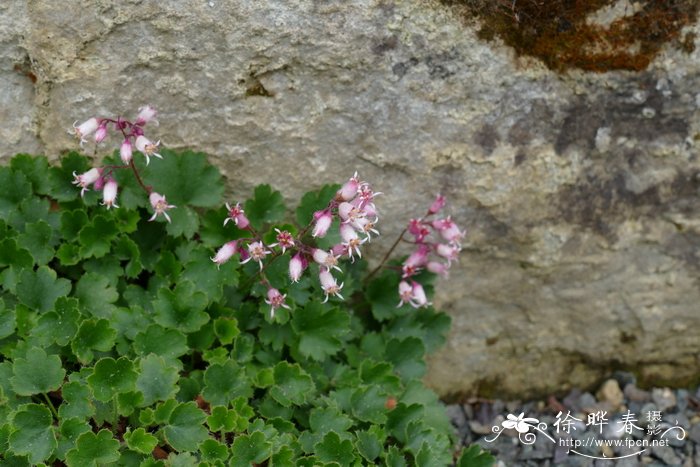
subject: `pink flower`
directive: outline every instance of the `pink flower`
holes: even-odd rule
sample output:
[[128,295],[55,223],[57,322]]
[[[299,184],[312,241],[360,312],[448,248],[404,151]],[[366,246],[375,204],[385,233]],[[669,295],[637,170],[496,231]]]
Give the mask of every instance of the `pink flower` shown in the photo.
[[452,223],[452,224],[445,228],[440,231],[442,237],[449,242],[459,245],[464,237],[466,232],[460,230],[456,224]]
[[415,237],[416,242],[422,243],[425,239],[431,232],[421,219],[411,219],[407,228],[408,232]]
[[316,222],[314,228],[312,232],[312,237],[316,238],[317,237],[323,238],[327,233],[331,225],[333,220],[331,212],[327,208],[326,210],[318,211],[314,213],[314,217]]
[[99,177],[94,183],[93,187],[95,191],[99,191],[103,190],[105,185],[106,181],[104,177]]
[[116,208],[120,207],[116,204],[116,200],[118,191],[118,186],[117,181],[110,177],[107,179],[103,189],[103,201],[102,205],[106,206],[109,210],[112,206]]
[[401,281],[398,288],[399,292],[400,300],[399,305],[398,303],[397,308],[402,306],[407,303],[411,302],[413,294],[413,290],[412,286],[405,281]]
[[358,191],[359,183],[357,172],[338,190],[337,194],[337,198],[343,201],[349,201],[353,199],[356,195]]
[[356,204],[360,209],[364,209],[367,205],[372,205],[374,197],[383,194],[380,192],[374,192],[368,183],[364,182],[359,185],[358,191],[358,196],[356,200]]
[[279,246],[282,248],[282,253],[284,254],[287,248],[293,247],[295,243],[293,237],[290,232],[286,231],[281,231],[275,227],[277,234],[276,238],[277,242],[268,246],[272,247]]
[[441,275],[447,277],[449,269],[449,265],[447,264],[436,261],[429,261],[426,267],[427,270],[433,273]]
[[157,123],[157,120],[154,120],[157,114],[156,109],[149,105],[140,108],[135,123],[135,125],[143,126],[150,121],[153,120]]
[[150,163],[150,157],[153,156],[162,159],[162,157],[157,151],[160,141],[154,143],[144,136],[140,134],[136,139],[135,143],[136,149],[142,153],[146,157],[147,165]]
[[304,270],[307,266],[305,258],[299,253],[298,253],[292,257],[289,264],[289,272],[290,278],[292,282],[298,282]]
[[350,223],[354,222],[358,219],[364,217],[364,212],[359,208],[347,202],[342,202],[338,207],[338,213],[341,219],[345,222]]
[[284,303],[285,297],[286,299],[286,294],[281,294],[278,289],[273,288],[269,288],[267,294],[267,299],[264,301],[271,306],[270,317],[274,318],[275,310],[281,307],[287,309],[291,309],[288,305]]
[[129,139],[125,139],[120,147],[120,155],[121,159],[124,164],[129,165],[133,157],[132,145]]
[[240,263],[244,264],[251,260],[251,259],[258,262],[261,270],[263,269],[263,260],[267,254],[271,254],[271,252],[265,249],[264,243],[257,241],[259,242],[253,242],[248,245],[248,251],[247,251],[250,256]]
[[338,257],[331,252],[327,252],[323,250],[319,249],[314,249],[312,256],[315,262],[329,270],[332,268],[341,271],[341,270],[337,265],[338,261]]
[[77,120],[73,125],[73,132],[69,131],[69,134],[73,134],[80,142],[80,146],[87,141],[85,137],[96,131],[99,125],[98,118],[93,117],[78,125],[77,124]]
[[347,224],[341,224],[340,231],[341,237],[344,243],[343,244],[347,249],[348,256],[354,260],[353,254],[356,253],[361,259],[361,254],[360,247],[367,239],[360,239],[356,231],[351,225]]
[[108,133],[107,129],[107,125],[106,122],[102,122],[98,127],[95,133],[95,141],[96,143],[100,143],[106,138]]
[[228,211],[228,217],[223,221],[225,226],[231,219],[239,229],[246,229],[250,223],[248,219],[244,214],[244,210],[240,205],[240,203],[236,203],[232,208],[227,202],[225,205]]
[[343,287],[343,282],[339,286],[336,281],[336,280],[328,270],[322,269],[319,275],[319,279],[321,284],[322,289],[325,294],[325,299],[323,303],[327,302],[330,296],[337,296],[341,299],[345,300],[340,293]]
[[154,211],[153,216],[148,220],[153,222],[159,214],[163,214],[163,215],[170,224],[171,219],[166,211],[176,207],[175,205],[169,205],[166,200],[165,196],[155,192],[152,192],[149,196],[149,200]]
[[218,269],[222,263],[223,264],[230,260],[232,256],[238,252],[238,242],[234,240],[226,243],[218,250],[216,254],[211,260],[217,264]]
[[438,244],[436,248],[436,253],[440,256],[448,260],[448,265],[452,262],[457,260],[459,253],[461,249],[456,246],[444,244]]
[[366,235],[366,240],[371,242],[371,234],[379,235],[379,231],[374,228],[377,221],[373,222],[366,218],[358,218],[351,224],[354,228]]
[[446,202],[446,198],[442,195],[438,194],[435,200],[432,204],[429,209],[429,214],[435,214],[439,212],[445,206]]
[[103,168],[93,168],[82,174],[78,175],[74,172],[73,173],[74,179],[72,183],[82,188],[81,192],[81,196],[84,196],[84,192],[88,191],[88,187],[99,180],[103,172]]
[[409,277],[416,274],[427,262],[429,253],[429,248],[425,245],[419,245],[418,249],[411,254],[403,263],[403,278]]
[[417,308],[430,305],[428,301],[424,290],[421,284],[412,280],[412,298],[411,305]]

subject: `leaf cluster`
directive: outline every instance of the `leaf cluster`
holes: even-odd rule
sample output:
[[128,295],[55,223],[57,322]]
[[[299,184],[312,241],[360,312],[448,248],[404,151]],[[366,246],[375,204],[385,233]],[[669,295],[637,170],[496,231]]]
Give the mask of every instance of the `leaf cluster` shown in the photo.
[[[201,153],[163,151],[164,160],[143,169],[145,183],[155,185],[178,208],[172,210],[173,224],[146,221],[150,216],[145,198],[127,175],[118,173],[122,208],[108,211],[98,205],[98,195],[89,191],[83,200],[71,182],[73,172],[87,171],[90,161],[74,152],[65,156],[58,166],[50,166],[45,158],[17,155],[7,167],[0,167],[0,465],[135,466],[336,466],[391,465],[443,466],[452,464],[454,437],[441,402],[420,380],[425,372],[425,355],[441,345],[450,322],[447,316],[430,308],[419,310],[396,306],[397,277],[389,271],[365,285],[361,277],[367,266],[359,260],[344,275],[349,301],[321,303],[319,285],[308,277],[290,286],[283,256],[266,271],[270,282],[287,294],[292,310],[281,310],[271,320],[263,289],[256,285],[257,264],[242,266],[234,259],[217,269],[210,259],[216,246],[245,233],[223,226],[223,179]],[[289,212],[280,193],[261,185],[244,207],[255,227],[268,236]],[[335,193],[333,186],[305,196],[295,212],[301,225]],[[464,461],[459,465],[490,465],[491,457],[481,455],[481,464]],[[470,450],[463,459],[478,459],[481,453]]]

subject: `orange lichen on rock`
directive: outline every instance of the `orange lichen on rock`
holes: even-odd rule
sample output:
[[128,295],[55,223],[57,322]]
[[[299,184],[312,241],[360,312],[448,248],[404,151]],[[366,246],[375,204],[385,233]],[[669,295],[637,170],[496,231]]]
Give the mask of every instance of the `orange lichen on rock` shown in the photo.
[[[666,43],[672,43],[687,51],[693,45],[686,42],[695,36],[680,37],[682,28],[696,21],[700,5],[697,0],[639,0],[632,2],[625,0],[444,0],[448,4],[464,6],[465,10],[478,17],[481,23],[480,37],[486,39],[500,38],[521,55],[538,57],[550,68],[560,70],[575,68],[597,72],[613,70],[644,70]],[[595,21],[591,18],[605,8],[610,8],[610,21]],[[624,6],[613,11],[620,4]]]

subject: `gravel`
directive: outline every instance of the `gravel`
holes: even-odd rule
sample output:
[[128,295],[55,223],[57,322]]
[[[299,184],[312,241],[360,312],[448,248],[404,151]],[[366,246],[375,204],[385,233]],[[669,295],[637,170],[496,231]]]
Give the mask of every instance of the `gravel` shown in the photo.
[[[690,390],[662,388],[643,389],[636,386],[634,376],[619,371],[593,391],[585,392],[575,388],[559,399],[553,396],[537,401],[513,401],[472,399],[463,404],[448,405],[448,413],[461,442],[466,446],[477,443],[497,458],[499,467],[524,466],[619,467],[643,466],[648,467],[661,466],[700,467],[700,388]],[[520,420],[519,429],[528,431],[520,434],[512,427]]]

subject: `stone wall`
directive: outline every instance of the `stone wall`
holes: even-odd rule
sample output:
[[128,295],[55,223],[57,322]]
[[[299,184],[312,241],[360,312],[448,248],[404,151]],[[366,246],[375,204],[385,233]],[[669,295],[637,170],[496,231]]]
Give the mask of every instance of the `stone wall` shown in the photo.
[[451,313],[454,323],[448,346],[431,360],[428,382],[446,397],[474,393],[523,395],[592,384],[614,368],[626,368],[657,384],[685,381],[697,376],[700,335],[700,162],[697,155],[700,132],[700,52],[666,46],[644,72],[553,72],[536,59],[518,56],[497,38],[487,43],[476,36],[478,27],[455,7],[433,0],[167,0],[95,0],[83,1],[13,0],[0,4],[0,156],[7,157],[17,152],[44,152],[52,157],[75,146],[66,131],[74,121],[98,114],[128,113],[147,102],[161,110],[158,134],[167,147],[205,150],[228,177],[230,200],[246,197],[256,183],[271,182],[291,201],[321,182],[341,181],[355,170],[387,195],[381,198],[383,242],[373,242],[375,258],[384,251],[409,217],[423,210],[437,191],[448,195],[453,216],[469,228],[468,241],[450,281],[443,284],[436,302]]

